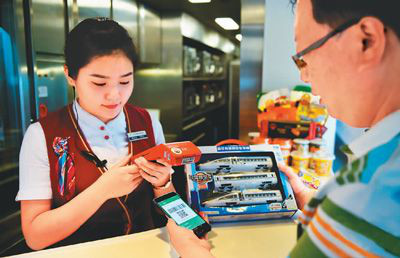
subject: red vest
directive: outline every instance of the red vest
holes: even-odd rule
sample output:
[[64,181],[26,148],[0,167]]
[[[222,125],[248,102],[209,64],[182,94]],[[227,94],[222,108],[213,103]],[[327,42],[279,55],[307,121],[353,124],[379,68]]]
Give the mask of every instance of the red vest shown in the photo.
[[[156,212],[152,200],[154,197],[152,186],[144,180],[132,193],[127,196],[111,199],[105,202],[90,219],[86,222],[74,233],[62,241],[56,244],[57,246],[94,240],[153,229],[164,225],[165,220],[160,214]],[[44,131],[47,147],[50,169],[51,186],[53,195],[52,200],[52,208],[56,208],[64,204],[68,201],[65,196],[61,196],[58,186],[58,173],[56,169],[58,158],[53,147],[53,142],[56,137],[68,138],[68,150],[73,159],[73,164],[75,172],[74,188],[74,196],[80,193],[98,179],[105,170],[97,167],[93,162],[87,160],[81,155],[81,151],[92,151],[83,134],[77,122],[72,109],[72,105],[68,105],[60,110],[50,114],[46,117],[40,120],[41,125]],[[154,146],[155,142],[151,119],[147,111],[141,108],[127,104],[124,109],[128,132],[146,131],[148,138],[129,143],[129,151],[134,155]]]

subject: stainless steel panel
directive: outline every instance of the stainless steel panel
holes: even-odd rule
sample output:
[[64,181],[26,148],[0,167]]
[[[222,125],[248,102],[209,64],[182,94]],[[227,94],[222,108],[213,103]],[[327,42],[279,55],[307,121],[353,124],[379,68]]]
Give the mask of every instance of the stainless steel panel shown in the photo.
[[67,15],[66,19],[67,19],[66,27],[66,31],[68,32],[72,30],[72,29],[78,22],[79,17],[78,16],[78,7],[76,1],[77,0],[65,0],[66,5],[65,7],[67,11]]
[[[29,89],[29,83],[26,66],[26,54],[24,32],[25,34],[24,19],[22,1],[10,0],[2,0],[0,3],[0,110],[0,201],[1,205],[0,216],[0,256],[7,256],[13,254],[8,251],[19,242],[23,240],[19,216],[19,203],[15,202],[14,199],[18,190],[18,157],[24,126],[29,123],[30,114],[26,112],[22,104],[28,104],[29,109],[29,97],[27,103],[20,103],[24,99],[25,89]],[[16,219],[9,219],[12,217]]]
[[197,20],[188,14],[184,13],[182,16],[181,25],[182,35],[189,38],[194,39],[203,43],[209,46],[220,50],[226,53],[231,53],[235,51],[236,45],[229,40],[222,36],[216,32],[206,27]]
[[228,123],[228,137],[236,140],[239,136],[239,106],[240,84],[240,60],[235,60],[230,62],[229,67],[229,80],[228,103],[228,116],[229,114]]
[[132,0],[113,0],[112,4],[112,8],[113,18],[116,21],[126,29],[132,38],[135,45],[138,50],[138,8],[136,2]]
[[183,41],[180,28],[180,23],[181,17],[178,15],[164,15],[161,22],[162,34],[161,42],[162,46],[162,61],[161,65],[145,67],[138,70],[135,75],[135,88],[132,96],[130,102],[136,105],[146,108],[153,108],[161,110],[160,117],[161,121],[167,141],[175,141],[180,134],[182,129],[182,63]]
[[241,57],[240,78],[240,139],[247,140],[248,131],[257,131],[257,105],[256,96],[261,91],[262,75],[262,61],[263,55],[264,33],[265,4],[265,0],[242,0],[241,21],[241,32],[242,36],[240,56]]
[[[0,153],[6,149],[7,145],[13,145],[17,143],[18,135],[23,133],[19,129],[20,122],[19,120],[20,108],[18,105],[18,83],[15,68],[15,57],[13,56],[14,52],[11,35],[7,31],[0,27],[0,104]],[[4,155],[0,155],[0,162]],[[2,170],[0,167],[0,175]]]
[[[0,190],[5,178],[5,173],[9,172],[12,168],[16,169],[18,166],[18,156],[22,133],[21,126],[21,108],[19,105],[19,98],[20,93],[18,87],[18,75],[16,55],[16,50],[13,43],[14,38],[13,35],[14,31],[9,29],[11,28],[3,25],[3,19],[1,19],[0,36],[0,120]],[[16,179],[16,174],[11,175]]]
[[63,51],[65,39],[65,35],[64,4],[63,0],[31,0],[31,19],[32,29],[33,47],[35,52],[41,52],[59,54],[63,54]]
[[32,66],[28,57],[32,57],[33,53],[31,49],[29,49],[27,43],[32,42],[32,38],[26,38],[26,31],[30,31],[30,28],[26,28],[24,23],[25,19],[24,14],[24,0],[10,0],[9,2],[13,2],[13,9],[6,13],[14,15],[12,25],[15,29],[15,33],[14,36],[16,49],[15,54],[18,78],[18,84],[19,100],[21,115],[21,129],[23,134],[31,122],[33,117],[36,117],[36,109],[32,108],[34,105],[34,98],[32,98],[33,88],[33,78],[30,77],[28,66]]
[[68,96],[72,94],[71,89],[67,84],[64,74],[63,70],[64,60],[62,56],[36,55],[37,73],[37,80],[36,95],[37,95],[39,104],[43,104],[47,106],[49,112],[54,111],[68,104],[69,99]]
[[78,23],[83,20],[87,18],[96,17],[107,17],[111,18],[111,0],[95,0],[97,1],[89,0],[76,0],[77,6],[78,19]]
[[161,62],[161,19],[159,15],[155,12],[149,9],[143,5],[139,5],[139,45],[140,61],[143,63],[153,63],[157,64]]

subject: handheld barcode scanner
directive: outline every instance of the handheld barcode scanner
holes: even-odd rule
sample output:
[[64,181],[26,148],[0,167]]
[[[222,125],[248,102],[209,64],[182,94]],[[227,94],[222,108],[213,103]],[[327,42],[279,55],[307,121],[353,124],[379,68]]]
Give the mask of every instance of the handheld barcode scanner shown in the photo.
[[160,144],[142,152],[132,157],[132,161],[142,156],[148,160],[153,161],[158,159],[162,159],[169,163],[172,166],[179,166],[187,164],[192,163],[198,162],[201,156],[201,151],[196,145],[189,141],[182,142],[176,142],[172,143]]

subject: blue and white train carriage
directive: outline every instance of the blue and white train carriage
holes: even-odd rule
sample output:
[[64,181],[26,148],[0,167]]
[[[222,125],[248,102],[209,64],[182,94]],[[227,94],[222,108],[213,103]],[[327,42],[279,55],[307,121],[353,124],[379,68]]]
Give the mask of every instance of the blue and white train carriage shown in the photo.
[[280,202],[283,200],[281,192],[278,190],[266,190],[250,189],[252,190],[235,191],[203,202],[203,205],[210,207],[221,207],[232,206],[247,205],[264,204],[274,202]]
[[270,171],[273,165],[272,158],[267,156],[258,157],[257,156],[253,157],[228,157],[212,160],[198,165],[198,170],[205,171],[210,173],[229,172],[255,171]]
[[213,176],[214,183],[215,187],[214,190],[218,192],[229,192],[233,190],[254,189],[266,189],[278,183],[276,173],[272,172],[255,172],[251,173],[248,172],[246,173],[218,174]]

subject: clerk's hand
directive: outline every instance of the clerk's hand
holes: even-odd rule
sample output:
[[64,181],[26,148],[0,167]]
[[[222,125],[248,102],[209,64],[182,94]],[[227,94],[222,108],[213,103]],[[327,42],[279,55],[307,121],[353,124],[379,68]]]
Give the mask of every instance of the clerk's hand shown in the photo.
[[147,160],[143,157],[138,157],[140,158],[135,159],[135,163],[139,168],[139,172],[141,176],[155,187],[161,187],[166,185],[170,180],[171,176],[174,172],[172,168],[168,163],[163,160],[157,160],[157,163],[152,162]]
[[96,183],[99,187],[104,195],[107,199],[119,197],[126,195],[130,193],[139,186],[143,179],[140,175],[138,166],[134,165],[128,165],[128,164],[132,155],[128,155],[120,161],[114,165],[99,178]]
[[215,257],[210,253],[211,247],[209,242],[205,239],[200,239],[190,230],[179,226],[172,220],[168,218],[167,228],[170,238],[172,244],[181,257],[184,258],[188,257],[193,258],[201,257],[202,258],[208,258]]
[[281,171],[286,175],[294,193],[298,208],[303,210],[304,205],[308,203],[308,202],[312,197],[314,195],[315,191],[308,188],[306,186],[302,181],[298,175],[294,172],[292,168],[283,163],[279,163],[278,166]]

